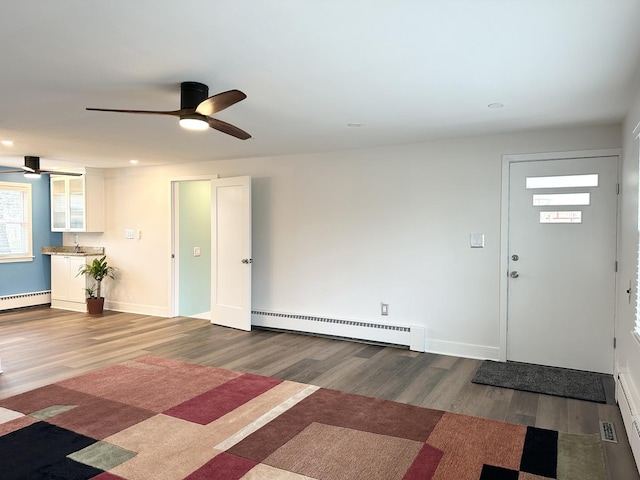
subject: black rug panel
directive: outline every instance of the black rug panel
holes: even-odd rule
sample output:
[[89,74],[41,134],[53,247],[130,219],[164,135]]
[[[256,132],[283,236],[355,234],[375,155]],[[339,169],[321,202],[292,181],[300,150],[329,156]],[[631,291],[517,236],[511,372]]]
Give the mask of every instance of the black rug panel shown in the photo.
[[523,452],[521,460],[520,471],[530,473],[544,477],[552,478],[556,478],[558,447],[558,432],[549,430],[532,427],[527,427]]
[[0,478],[8,480],[26,479],[30,480],[43,479],[53,479],[82,480],[92,478],[103,471],[68,459],[67,455],[78,451],[96,442],[96,440],[45,422],[38,422],[0,437]]

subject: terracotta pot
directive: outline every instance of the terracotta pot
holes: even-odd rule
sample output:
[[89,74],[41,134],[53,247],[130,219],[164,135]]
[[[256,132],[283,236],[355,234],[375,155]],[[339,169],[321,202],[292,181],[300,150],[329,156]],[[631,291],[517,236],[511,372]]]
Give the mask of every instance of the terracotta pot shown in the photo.
[[104,297],[98,298],[87,298],[87,312],[90,314],[102,314],[104,305]]

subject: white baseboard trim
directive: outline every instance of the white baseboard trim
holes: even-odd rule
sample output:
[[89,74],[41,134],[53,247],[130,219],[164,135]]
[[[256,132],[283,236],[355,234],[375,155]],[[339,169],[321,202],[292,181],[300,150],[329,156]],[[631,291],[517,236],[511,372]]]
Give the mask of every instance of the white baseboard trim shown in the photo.
[[60,309],[78,312],[87,312],[86,302],[78,302],[65,300],[51,299],[51,308]]
[[616,397],[629,443],[640,474],[640,393],[632,378],[626,371],[618,372],[616,379]]
[[483,360],[492,360],[499,361],[500,357],[500,351],[499,347],[494,347],[483,345],[471,344],[431,339],[426,339],[426,351],[430,353],[446,355]]
[[105,300],[105,310],[111,310],[120,312],[161,317],[171,317],[169,307],[162,307],[150,305],[145,305],[123,302],[117,302]]

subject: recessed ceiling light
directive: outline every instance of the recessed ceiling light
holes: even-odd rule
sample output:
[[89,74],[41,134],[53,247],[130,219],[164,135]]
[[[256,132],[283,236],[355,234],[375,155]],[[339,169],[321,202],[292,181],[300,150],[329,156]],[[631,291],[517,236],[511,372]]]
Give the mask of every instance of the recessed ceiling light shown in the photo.
[[499,109],[504,107],[505,105],[502,103],[492,103],[488,105],[488,108],[493,109]]
[[5,146],[13,146],[13,141],[9,140],[2,140],[0,143]]
[[134,159],[130,159],[132,160],[129,160],[129,163],[134,165],[139,163],[138,160]]
[[355,128],[361,127],[364,125],[360,123],[349,123],[345,126]]

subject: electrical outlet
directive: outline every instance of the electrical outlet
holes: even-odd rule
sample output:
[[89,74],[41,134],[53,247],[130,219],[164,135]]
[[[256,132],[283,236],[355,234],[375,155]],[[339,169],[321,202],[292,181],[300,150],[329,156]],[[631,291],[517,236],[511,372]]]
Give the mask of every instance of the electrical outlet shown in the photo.
[[388,316],[389,304],[385,303],[381,303],[381,315],[386,316]]

